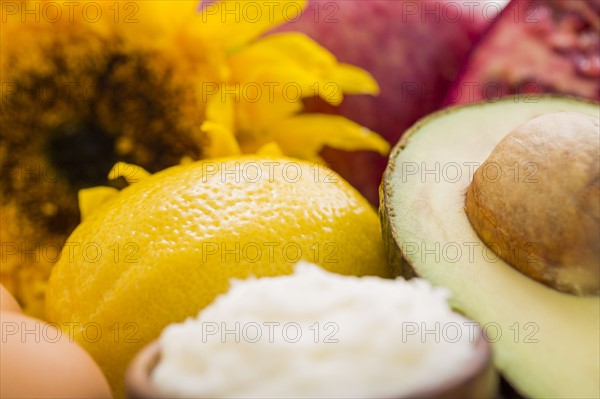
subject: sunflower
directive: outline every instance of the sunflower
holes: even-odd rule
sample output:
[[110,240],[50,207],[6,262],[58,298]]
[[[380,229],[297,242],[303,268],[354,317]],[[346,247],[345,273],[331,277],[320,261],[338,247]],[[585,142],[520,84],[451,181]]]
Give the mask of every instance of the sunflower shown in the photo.
[[138,165],[152,173],[184,161],[267,150],[321,162],[318,153],[325,145],[346,150],[371,150],[386,154],[389,145],[376,134],[340,116],[303,113],[303,98],[318,96],[336,106],[346,94],[378,94],[378,85],[368,73],[351,65],[338,63],[334,56],[306,36],[296,33],[265,34],[271,29],[296,18],[305,6],[305,0],[247,1],[224,0],[200,3],[196,1],[48,1],[2,2],[0,74],[2,83],[1,136],[0,154],[2,162],[1,242],[2,246],[1,280],[31,315],[42,316],[46,279],[68,235],[80,221],[76,193],[91,186],[118,184],[106,178],[111,167],[119,162]]

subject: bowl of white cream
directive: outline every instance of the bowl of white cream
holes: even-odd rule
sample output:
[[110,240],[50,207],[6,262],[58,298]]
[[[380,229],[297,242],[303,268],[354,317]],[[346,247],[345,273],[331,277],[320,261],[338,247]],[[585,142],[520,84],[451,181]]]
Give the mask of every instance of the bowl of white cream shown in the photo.
[[478,325],[452,310],[448,304],[449,292],[420,279],[410,280],[344,276],[328,272],[312,264],[299,263],[293,275],[232,281],[230,289],[197,315],[166,327],[158,339],[142,351],[130,365],[127,377],[128,394],[133,398],[356,398],[454,397],[469,398],[494,397],[497,389],[497,377],[492,367],[490,346]]

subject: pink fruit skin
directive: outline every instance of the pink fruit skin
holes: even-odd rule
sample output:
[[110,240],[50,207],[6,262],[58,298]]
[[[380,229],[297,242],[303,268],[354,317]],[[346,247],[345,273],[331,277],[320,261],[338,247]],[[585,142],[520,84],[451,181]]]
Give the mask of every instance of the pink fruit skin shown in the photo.
[[[421,117],[439,108],[449,87],[457,76],[459,69],[477,38],[488,22],[481,11],[466,7],[464,3],[482,3],[457,1],[353,0],[312,0],[299,20],[289,22],[278,30],[304,32],[332,52],[339,60],[365,68],[375,77],[381,88],[380,96],[355,95],[346,97],[338,110],[320,101],[309,101],[306,106],[311,111],[339,113],[383,135],[391,144],[395,144],[403,132]],[[345,152],[326,148],[322,154],[343,176],[374,204],[378,203],[378,188],[387,158],[369,152]]]
[[513,95],[516,101],[532,101],[534,93],[560,93],[600,100],[600,0],[513,0],[484,36],[469,58],[456,83],[446,96],[445,105],[466,103],[484,100],[493,101],[502,96]]

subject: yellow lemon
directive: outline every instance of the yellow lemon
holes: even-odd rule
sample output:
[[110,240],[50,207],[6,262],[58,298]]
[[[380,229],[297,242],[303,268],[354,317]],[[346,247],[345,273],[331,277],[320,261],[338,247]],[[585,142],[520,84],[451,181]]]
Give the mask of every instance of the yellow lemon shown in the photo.
[[85,219],[70,236],[52,273],[47,294],[47,316],[89,351],[107,375],[116,394],[122,394],[124,371],[129,361],[139,349],[157,336],[166,325],[196,314],[227,289],[231,278],[290,274],[296,261],[305,260],[318,264],[330,271],[351,275],[389,276],[377,215],[364,198],[331,170],[320,164],[279,157],[246,156],[197,162],[169,168],[128,187]]

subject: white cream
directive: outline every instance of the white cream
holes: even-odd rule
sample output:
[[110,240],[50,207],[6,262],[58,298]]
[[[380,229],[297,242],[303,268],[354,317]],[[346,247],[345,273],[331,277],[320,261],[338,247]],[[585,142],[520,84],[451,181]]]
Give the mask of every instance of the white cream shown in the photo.
[[153,383],[167,395],[177,397],[399,397],[431,386],[431,380],[438,382],[449,380],[474,358],[475,324],[451,311],[447,303],[448,291],[432,286],[424,280],[389,280],[373,277],[356,278],[329,273],[316,266],[304,263],[297,266],[294,275],[234,281],[228,293],[219,297],[194,319],[168,326],[160,337],[161,360],[152,373]]

